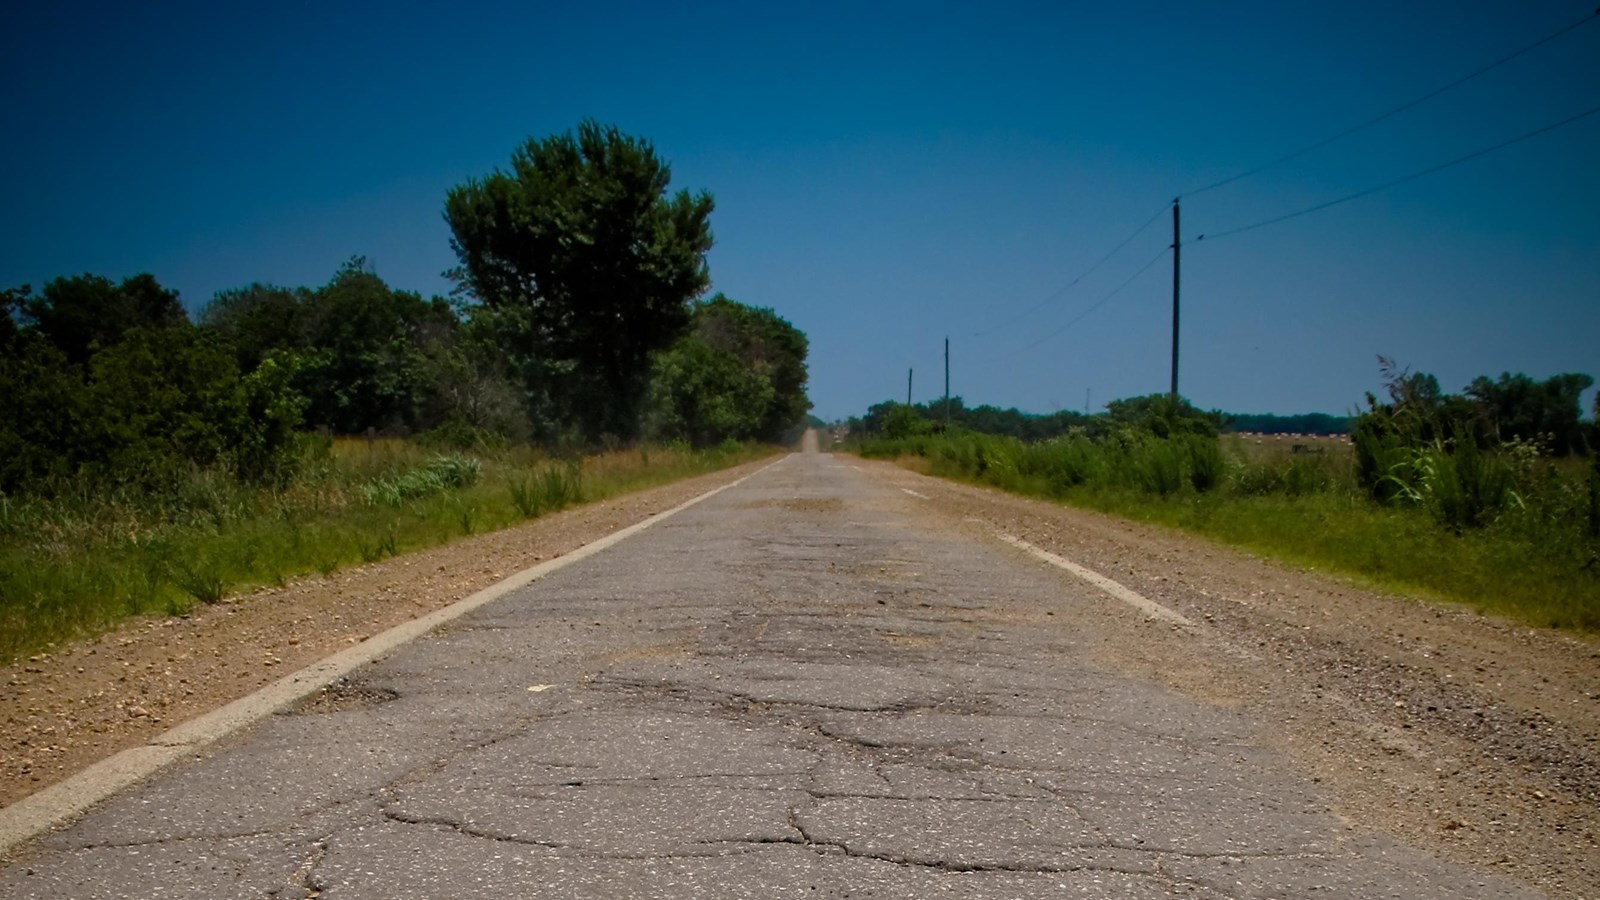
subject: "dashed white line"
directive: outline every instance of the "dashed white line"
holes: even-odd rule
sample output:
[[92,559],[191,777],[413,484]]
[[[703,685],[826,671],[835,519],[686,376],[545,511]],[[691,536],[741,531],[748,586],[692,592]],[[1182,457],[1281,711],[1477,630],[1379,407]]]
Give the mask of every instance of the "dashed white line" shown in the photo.
[[1001,539],[1052,565],[1065,570],[1099,588],[1111,596],[1128,604],[1152,617],[1187,627],[1193,627],[1193,622],[1174,610],[1153,601],[1115,581],[1089,569],[1013,536],[1000,532]]
[[912,496],[925,500],[931,499],[929,497],[914,490],[907,488],[901,488],[902,491]]

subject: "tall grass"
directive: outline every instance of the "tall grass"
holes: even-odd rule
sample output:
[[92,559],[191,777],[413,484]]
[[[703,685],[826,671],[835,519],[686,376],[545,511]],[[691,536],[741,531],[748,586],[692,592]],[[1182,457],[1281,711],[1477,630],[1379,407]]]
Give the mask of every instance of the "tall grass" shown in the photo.
[[1185,529],[1298,563],[1341,572],[1384,585],[1463,601],[1479,609],[1540,625],[1589,631],[1600,630],[1600,466],[1585,460],[1550,460],[1529,444],[1513,444],[1495,452],[1438,443],[1398,453],[1383,447],[1376,480],[1358,469],[1374,457],[1339,441],[1316,442],[1291,453],[1291,443],[1182,435],[1165,439],[1129,432],[1094,441],[1080,435],[1029,445],[1011,439],[968,434],[865,441],[857,448],[864,456],[922,458],[927,472]]
[[568,507],[742,463],[772,452],[772,448],[733,444],[696,452],[685,445],[645,447],[561,461],[530,448],[493,448],[478,454],[438,454],[412,441],[336,440],[319,448],[299,479],[279,491],[247,488],[221,473],[195,471],[170,495],[65,490],[49,500],[0,497],[0,660],[36,652],[56,642],[105,630],[127,616],[178,614],[245,589],[372,562],[472,534],[495,530]]

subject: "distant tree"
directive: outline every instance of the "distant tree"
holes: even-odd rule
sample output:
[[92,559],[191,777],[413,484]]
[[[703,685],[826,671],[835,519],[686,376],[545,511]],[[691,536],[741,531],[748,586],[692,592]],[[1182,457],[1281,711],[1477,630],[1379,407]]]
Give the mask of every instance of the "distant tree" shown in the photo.
[[886,438],[899,439],[931,433],[934,429],[934,424],[922,416],[915,407],[897,403],[890,403],[885,405],[882,416],[881,434]]
[[1316,413],[1288,415],[1232,413],[1226,415],[1225,430],[1232,432],[1247,432],[1275,434],[1341,435],[1348,433],[1351,423],[1350,417]]
[[87,275],[58,278],[47,283],[40,295],[27,297],[20,302],[23,319],[54,344],[74,364],[85,364],[96,349],[114,346],[130,328],[159,329],[189,325],[188,319],[176,293],[165,289],[149,274],[135,275],[118,285],[103,277]]
[[1165,393],[1115,400],[1107,404],[1107,415],[1111,423],[1134,427],[1151,433],[1160,439],[1183,434],[1192,434],[1211,437],[1217,435],[1224,423],[1224,415],[1217,411],[1203,412],[1181,397],[1175,403],[1169,395]]
[[690,330],[665,351],[656,355],[646,402],[645,431],[655,437],[684,438],[700,445],[728,439],[779,441],[811,408],[805,391],[807,342],[805,335],[771,310],[746,306],[719,294],[694,308]]
[[748,371],[771,385],[771,397],[760,413],[756,427],[749,436],[775,442],[810,410],[811,403],[806,391],[808,377],[807,362],[809,343],[805,334],[770,309],[747,306],[732,300],[719,293],[708,301],[697,305],[693,312],[691,333],[713,348],[733,356]]
[[1584,448],[1584,438],[1581,423],[1581,394],[1595,383],[1588,374],[1574,373],[1560,374],[1539,383],[1523,373],[1502,373],[1496,381],[1484,376],[1476,377],[1465,392],[1475,405],[1475,410],[1486,425],[1486,430],[1495,442],[1513,439],[1548,441],[1551,452],[1561,456]]
[[468,294],[488,309],[525,381],[529,402],[546,431],[572,423],[590,440],[605,434],[627,437],[637,433],[652,354],[669,346],[689,324],[689,301],[707,288],[709,278],[704,256],[713,243],[708,219],[714,203],[707,193],[666,195],[671,172],[647,141],[588,120],[572,132],[528,141],[514,152],[510,168],[455,187],[447,194],[445,214],[461,264],[457,274]]

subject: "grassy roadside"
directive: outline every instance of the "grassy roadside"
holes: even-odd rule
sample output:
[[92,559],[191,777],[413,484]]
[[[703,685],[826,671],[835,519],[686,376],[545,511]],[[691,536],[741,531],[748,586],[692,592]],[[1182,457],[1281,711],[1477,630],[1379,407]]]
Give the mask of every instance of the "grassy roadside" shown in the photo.
[[[1342,471],[1348,461],[1336,453],[1311,457],[1277,458],[1237,442],[1226,442],[1214,485],[1202,492],[1189,485],[1160,493],[1113,478],[1091,478],[1075,485],[1029,472],[1028,466],[1007,465],[1003,453],[991,453],[982,464],[968,464],[961,454],[930,446],[893,448],[880,442],[863,455],[892,459],[924,473],[1181,529],[1292,563],[1347,575],[1378,587],[1433,596],[1534,625],[1588,632],[1600,631],[1600,579],[1593,548],[1571,538],[1570,530],[1542,510],[1521,511],[1485,528],[1454,530],[1442,527],[1424,507],[1376,504],[1351,486]],[[1273,481],[1278,487],[1261,489],[1263,481]]]
[[643,447],[562,461],[525,448],[478,454],[439,453],[405,440],[338,440],[288,488],[274,491],[245,488],[223,474],[196,472],[176,495],[159,499],[139,496],[64,496],[45,501],[0,498],[0,660],[17,658],[66,640],[102,632],[130,616],[181,614],[197,604],[216,602],[229,594],[435,546],[467,535],[501,529],[550,512],[733,466],[769,455],[776,448],[733,444],[697,451],[681,446]]

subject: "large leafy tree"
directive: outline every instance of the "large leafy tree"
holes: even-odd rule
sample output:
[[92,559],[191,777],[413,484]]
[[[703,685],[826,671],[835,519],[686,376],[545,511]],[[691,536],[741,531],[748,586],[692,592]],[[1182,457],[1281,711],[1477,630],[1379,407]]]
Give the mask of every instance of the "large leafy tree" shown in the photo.
[[573,132],[528,141],[514,152],[510,167],[453,188],[447,196],[445,213],[461,265],[457,271],[464,290],[484,306],[521,371],[535,417],[547,432],[574,426],[591,440],[605,434],[627,437],[636,434],[652,354],[670,345],[689,323],[690,301],[710,283],[704,256],[713,243],[708,219],[714,204],[709,194],[667,193],[671,171],[648,141],[586,120]]
[[40,295],[21,299],[21,311],[24,319],[76,364],[85,364],[96,349],[114,346],[132,328],[160,329],[189,324],[176,292],[165,289],[149,274],[135,275],[117,285],[102,276],[86,275],[58,278],[46,283]]

